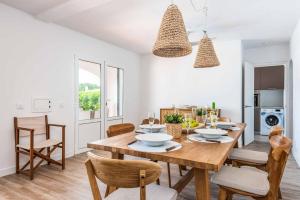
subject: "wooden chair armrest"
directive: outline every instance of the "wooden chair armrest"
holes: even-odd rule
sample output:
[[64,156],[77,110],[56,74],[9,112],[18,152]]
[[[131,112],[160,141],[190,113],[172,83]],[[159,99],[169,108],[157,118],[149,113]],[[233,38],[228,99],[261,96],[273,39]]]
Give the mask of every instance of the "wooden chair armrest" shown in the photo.
[[55,124],[48,124],[49,128],[51,126],[58,127],[62,127],[60,128],[67,127],[65,125]]
[[35,130],[33,129],[20,127],[15,128],[18,130],[28,131],[31,132]]
[[19,139],[20,135],[19,134],[20,130],[24,131],[28,131],[30,133],[29,137],[30,135],[29,139],[30,137],[30,149],[33,149],[34,147],[34,129],[20,127],[16,127],[17,132],[16,135],[17,139],[18,137],[16,145],[19,144]]

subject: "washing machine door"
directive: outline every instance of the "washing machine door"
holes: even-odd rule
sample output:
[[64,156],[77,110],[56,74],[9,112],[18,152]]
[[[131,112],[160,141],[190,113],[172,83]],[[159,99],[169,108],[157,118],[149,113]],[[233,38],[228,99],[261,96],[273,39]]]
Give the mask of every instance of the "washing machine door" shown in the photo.
[[275,114],[271,114],[273,113],[269,114],[265,117],[265,121],[266,125],[270,128],[279,124],[280,122],[279,116]]

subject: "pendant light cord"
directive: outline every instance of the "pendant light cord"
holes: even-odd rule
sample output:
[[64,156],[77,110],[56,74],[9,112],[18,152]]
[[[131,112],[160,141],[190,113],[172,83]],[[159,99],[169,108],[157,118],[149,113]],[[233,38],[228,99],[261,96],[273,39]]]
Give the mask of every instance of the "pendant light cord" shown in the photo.
[[203,12],[204,18],[204,24],[203,31],[206,35],[207,30],[208,12],[208,8],[207,1],[209,0],[204,0],[203,5],[201,8],[197,8],[194,2],[194,0],[190,0],[191,4],[193,8],[196,12]]

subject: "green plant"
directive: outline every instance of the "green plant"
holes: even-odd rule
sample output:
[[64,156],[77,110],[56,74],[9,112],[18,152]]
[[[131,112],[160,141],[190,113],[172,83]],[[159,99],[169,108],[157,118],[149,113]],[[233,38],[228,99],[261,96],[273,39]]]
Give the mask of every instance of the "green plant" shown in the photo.
[[91,90],[100,89],[100,88],[97,84],[87,83],[80,83],[79,86],[79,91],[87,91]]
[[79,100],[80,108],[84,111],[96,111],[100,109],[100,90],[98,89],[94,89],[96,90],[80,91],[79,96]]
[[202,116],[203,114],[203,109],[202,108],[198,108],[196,111],[196,115],[198,116]]
[[178,124],[183,123],[184,120],[182,115],[178,114],[168,114],[170,115],[166,115],[165,118],[165,122],[168,123]]

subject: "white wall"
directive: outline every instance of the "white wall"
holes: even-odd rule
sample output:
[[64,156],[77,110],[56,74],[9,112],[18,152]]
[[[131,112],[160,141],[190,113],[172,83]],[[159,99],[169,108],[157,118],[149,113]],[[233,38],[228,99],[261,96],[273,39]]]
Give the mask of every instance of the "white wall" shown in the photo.
[[155,111],[159,117],[159,109],[165,107],[171,107],[172,104],[179,105],[197,105],[201,106],[210,105],[212,101],[216,101],[218,107],[222,108],[222,115],[231,117],[233,121],[241,121],[242,117],[242,66],[241,43],[239,40],[225,41],[214,40],[215,48],[221,64],[221,66],[213,68],[193,68],[193,65],[198,47],[195,46],[191,55],[180,58],[162,58],[151,55],[146,55],[142,57],[142,62],[141,79],[142,83],[141,90],[142,97],[141,106],[141,119],[147,116],[147,111]]
[[[50,122],[66,124],[66,152],[68,156],[73,155],[74,151],[74,108],[75,78],[74,55],[81,57],[104,61],[111,65],[125,68],[125,86],[124,111],[125,121],[137,122],[139,113],[139,67],[140,57],[136,54],[109,44],[56,25],[39,21],[32,17],[22,12],[4,5],[0,3],[0,86],[1,90],[0,109],[1,116],[0,125],[0,176],[14,171],[15,162],[14,149],[13,116],[25,116],[32,115],[31,110],[31,97],[50,97],[53,101],[53,112],[49,113]],[[24,110],[16,110],[16,104],[23,104]]]
[[288,42],[286,43],[275,45],[271,45],[263,46],[255,48],[244,49],[243,54],[243,59],[251,63],[255,66],[262,65],[266,66],[270,65],[274,65],[274,63],[282,64],[283,63],[288,63],[290,56],[289,46]]
[[299,21],[296,27],[291,40],[290,42],[291,54],[291,58],[293,62],[293,114],[293,120],[294,118],[293,128],[294,132],[293,137],[293,154],[295,158],[299,165],[300,165],[300,124],[296,122],[300,122],[300,21]]

